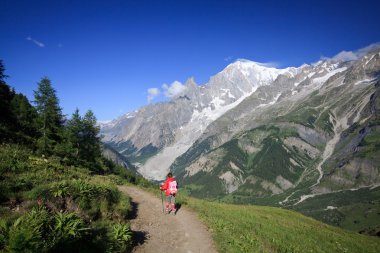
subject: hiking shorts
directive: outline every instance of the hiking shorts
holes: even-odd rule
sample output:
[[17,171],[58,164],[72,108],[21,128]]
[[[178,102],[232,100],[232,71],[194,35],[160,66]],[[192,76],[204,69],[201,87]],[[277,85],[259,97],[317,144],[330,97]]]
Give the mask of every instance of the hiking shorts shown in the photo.
[[175,203],[175,194],[171,194],[167,196],[167,203],[171,204],[170,203],[176,204]]

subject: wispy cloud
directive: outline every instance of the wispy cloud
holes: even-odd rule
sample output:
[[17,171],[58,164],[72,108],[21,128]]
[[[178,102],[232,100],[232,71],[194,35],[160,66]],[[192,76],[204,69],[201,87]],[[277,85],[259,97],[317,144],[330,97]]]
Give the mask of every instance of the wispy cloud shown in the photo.
[[257,64],[264,67],[271,68],[279,68],[279,67],[281,64],[277,62],[268,62],[264,63],[260,62],[256,62],[256,64]]
[[164,92],[165,96],[171,98],[184,93],[184,92],[187,88],[187,87],[178,81],[174,81],[170,86],[166,84],[163,84],[162,87],[164,90]]
[[148,94],[148,97],[147,98],[149,104],[154,98],[160,94],[160,90],[157,88],[150,88],[147,90]]
[[356,51],[356,54],[360,57],[364,56],[366,54],[370,51],[372,50],[380,47],[380,42],[378,42],[376,43],[370,44],[370,45],[360,49]]
[[355,51],[342,51],[340,52],[336,55],[332,57],[331,58],[322,56],[321,59],[322,60],[344,61],[349,61],[356,60],[362,57],[370,51],[376,48],[380,47],[380,42],[376,43],[374,43],[370,45],[363,48],[359,49]]
[[356,60],[358,59],[358,55],[355,53],[351,51],[343,51],[339,53],[332,58],[332,60],[341,61],[349,61]]
[[45,44],[32,38],[32,37],[29,36],[25,39],[32,42],[39,47],[45,47]]
[[246,59],[242,58],[238,58],[237,60],[236,58],[236,62],[242,62],[255,63],[257,65],[269,68],[278,68],[281,64],[277,62],[261,62],[253,61]]
[[227,56],[229,57],[226,57],[225,56],[224,61],[229,62],[234,59],[233,58],[232,56]]

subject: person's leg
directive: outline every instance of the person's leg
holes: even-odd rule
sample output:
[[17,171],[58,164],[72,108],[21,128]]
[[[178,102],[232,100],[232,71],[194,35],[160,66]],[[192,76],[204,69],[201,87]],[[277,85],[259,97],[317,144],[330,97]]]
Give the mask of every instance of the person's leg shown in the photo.
[[171,195],[169,195],[167,196],[166,207],[166,212],[168,215],[169,211],[169,207],[171,202]]
[[171,197],[172,213],[175,214],[176,210],[175,205],[175,194],[172,194]]

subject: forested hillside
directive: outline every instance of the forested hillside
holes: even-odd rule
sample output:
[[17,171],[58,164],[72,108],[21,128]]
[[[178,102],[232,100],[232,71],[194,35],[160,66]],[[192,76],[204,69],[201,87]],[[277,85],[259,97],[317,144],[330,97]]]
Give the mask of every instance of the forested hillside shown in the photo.
[[98,136],[99,129],[96,124],[96,119],[92,111],[88,111],[82,116],[78,109],[68,119],[62,112],[57,94],[48,78],[44,77],[38,83],[35,91],[33,104],[22,94],[18,93],[7,84],[4,65],[0,61],[0,252],[123,252],[132,246],[132,234],[127,216],[132,210],[129,197],[120,193],[115,185],[127,182],[139,183],[143,184],[147,182],[122,166],[116,165],[102,156],[102,145]]

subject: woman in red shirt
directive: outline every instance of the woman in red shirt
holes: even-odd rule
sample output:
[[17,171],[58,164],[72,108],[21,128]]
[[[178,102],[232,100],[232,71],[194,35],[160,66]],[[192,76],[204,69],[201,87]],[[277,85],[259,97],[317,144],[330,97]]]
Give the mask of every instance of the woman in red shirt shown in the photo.
[[[173,176],[171,172],[169,172],[167,176],[167,178],[165,182],[160,188],[160,190],[165,191],[165,193],[167,197],[166,209],[166,213],[169,214],[171,211],[174,216],[176,212],[175,205],[175,198],[177,191],[177,183]],[[171,210],[169,210],[169,207],[171,203]]]

